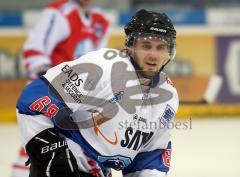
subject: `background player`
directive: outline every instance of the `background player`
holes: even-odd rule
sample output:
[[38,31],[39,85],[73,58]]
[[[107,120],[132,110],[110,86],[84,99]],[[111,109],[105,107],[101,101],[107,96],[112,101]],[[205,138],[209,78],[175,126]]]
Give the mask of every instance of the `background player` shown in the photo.
[[31,32],[28,39],[25,44],[23,53],[25,61],[25,65],[29,75],[30,79],[34,79],[43,73],[52,66],[54,66],[65,61],[69,61],[75,59],[89,51],[96,50],[103,47],[106,47],[108,40],[108,36],[109,22],[97,8],[93,7],[92,0],[60,0],[48,4],[48,5],[44,10],[39,21]]

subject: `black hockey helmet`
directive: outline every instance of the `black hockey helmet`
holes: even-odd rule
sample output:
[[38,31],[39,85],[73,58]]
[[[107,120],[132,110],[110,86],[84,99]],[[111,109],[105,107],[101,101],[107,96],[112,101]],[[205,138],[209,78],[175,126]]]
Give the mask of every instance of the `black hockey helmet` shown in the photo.
[[168,16],[164,13],[160,13],[151,11],[148,11],[144,9],[140,9],[142,10],[137,11],[128,24],[124,28],[126,36],[127,36],[125,45],[128,47],[132,46],[134,42],[134,40],[140,36],[155,38],[157,37],[162,39],[168,42],[169,46],[170,60],[174,59],[176,52],[176,31],[171,21]]

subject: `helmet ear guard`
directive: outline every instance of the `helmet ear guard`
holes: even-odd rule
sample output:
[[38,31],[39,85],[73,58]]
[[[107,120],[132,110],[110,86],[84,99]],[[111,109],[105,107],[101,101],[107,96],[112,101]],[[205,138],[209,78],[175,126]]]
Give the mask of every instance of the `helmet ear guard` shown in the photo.
[[168,16],[164,13],[160,13],[149,11],[143,9],[136,12],[136,13],[132,18],[129,23],[125,26],[124,30],[127,37],[125,42],[125,46],[128,48],[132,46],[133,45],[136,38],[144,36],[149,38],[150,39],[153,37],[158,37],[159,39],[163,39],[167,41],[169,45],[169,48],[170,60],[174,60],[176,53],[176,31],[171,21]]

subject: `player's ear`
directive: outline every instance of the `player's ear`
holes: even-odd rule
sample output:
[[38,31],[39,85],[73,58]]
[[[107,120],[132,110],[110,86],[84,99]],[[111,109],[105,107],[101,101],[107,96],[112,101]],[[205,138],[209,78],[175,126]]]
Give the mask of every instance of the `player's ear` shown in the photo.
[[132,47],[128,47],[127,50],[128,55],[132,57],[133,53],[133,48]]

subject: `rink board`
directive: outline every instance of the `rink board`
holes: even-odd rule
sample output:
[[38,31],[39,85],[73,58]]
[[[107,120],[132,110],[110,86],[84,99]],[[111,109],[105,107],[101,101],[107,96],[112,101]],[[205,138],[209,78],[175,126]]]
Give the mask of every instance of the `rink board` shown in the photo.
[[[203,104],[194,104],[190,105],[180,105],[177,113],[177,117],[180,119],[188,118],[191,117],[200,118],[207,117],[211,117],[213,118],[218,116],[225,117],[233,117],[240,116],[240,105],[238,104],[231,105],[227,104],[218,105],[216,104],[207,104],[209,105]],[[16,110],[12,108],[5,108],[1,109],[0,107],[0,122],[16,122]]]

